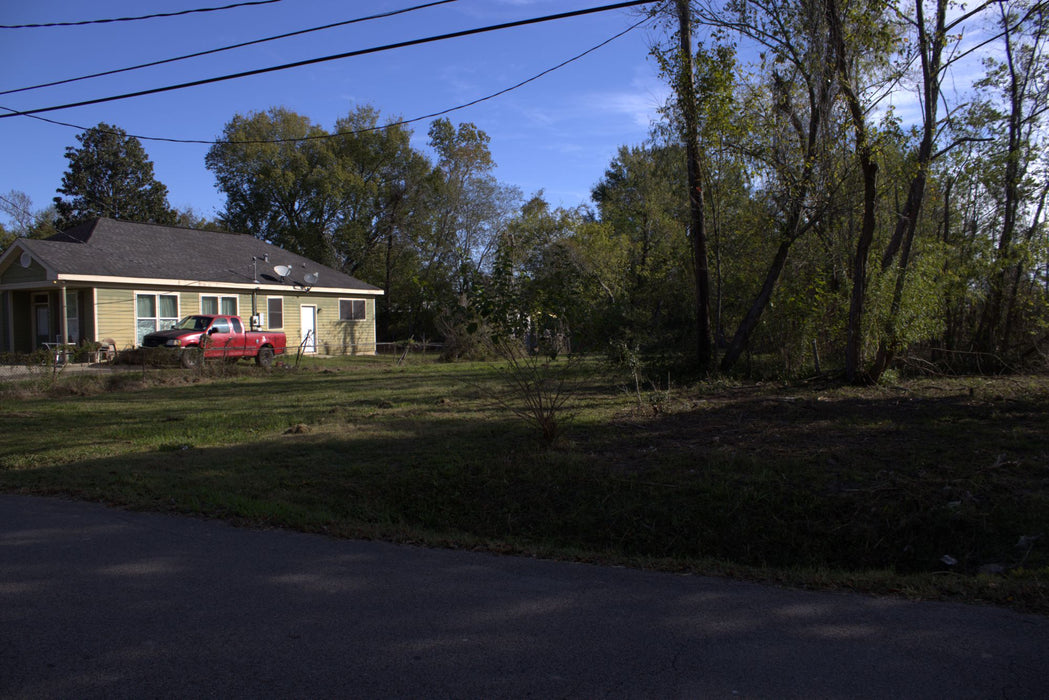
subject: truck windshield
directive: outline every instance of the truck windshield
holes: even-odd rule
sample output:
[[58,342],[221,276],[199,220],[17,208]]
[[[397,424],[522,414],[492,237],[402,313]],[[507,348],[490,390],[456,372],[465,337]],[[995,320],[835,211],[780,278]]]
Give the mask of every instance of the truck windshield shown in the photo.
[[184,330],[205,330],[211,322],[211,317],[201,316],[187,316],[178,322],[174,327],[175,329]]

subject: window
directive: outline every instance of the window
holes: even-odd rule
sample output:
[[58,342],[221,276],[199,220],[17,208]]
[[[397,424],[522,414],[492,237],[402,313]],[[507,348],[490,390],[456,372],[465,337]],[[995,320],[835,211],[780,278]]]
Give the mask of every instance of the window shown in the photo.
[[238,315],[238,300],[236,296],[202,296],[200,297],[201,313],[208,314]]
[[165,330],[173,327],[179,321],[178,310],[178,294],[136,294],[136,345],[141,345],[145,336],[149,333],[159,330]]
[[69,342],[78,342],[80,336],[78,306],[79,302],[79,291],[75,290],[66,290],[66,320]]
[[281,329],[284,327],[283,320],[283,297],[271,297],[267,299],[268,329]]
[[365,300],[349,299],[339,299],[339,321],[362,320],[366,319],[366,304]]

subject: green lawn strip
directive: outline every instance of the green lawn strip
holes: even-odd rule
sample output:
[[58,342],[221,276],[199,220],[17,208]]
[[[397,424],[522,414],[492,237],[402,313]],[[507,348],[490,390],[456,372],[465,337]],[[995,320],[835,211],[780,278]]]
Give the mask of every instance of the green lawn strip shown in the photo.
[[258,526],[288,527],[306,531],[743,576],[796,585],[991,602],[1049,613],[1045,583],[1049,574],[1049,437],[1044,429],[1049,384],[1042,380],[983,382],[971,393],[963,380],[887,388],[698,385],[673,391],[656,410],[597,372],[579,374],[566,435],[550,449],[540,445],[534,428],[492,398],[502,390],[492,365],[395,364],[370,360],[267,373],[250,370],[188,382],[177,371],[70,393],[56,387],[36,393],[0,386],[0,415],[6,430],[0,450],[0,490],[63,494],[136,508],[192,513]]

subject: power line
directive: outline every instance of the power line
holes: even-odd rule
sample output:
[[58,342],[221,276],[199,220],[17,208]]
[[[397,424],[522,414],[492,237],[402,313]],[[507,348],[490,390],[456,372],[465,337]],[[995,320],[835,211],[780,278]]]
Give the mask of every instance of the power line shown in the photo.
[[[554,66],[506,88],[471,101],[424,115],[372,127],[350,131],[294,138],[263,140],[221,141],[198,139],[185,139],[127,134],[126,135],[140,140],[172,143],[212,145],[222,144],[239,145],[292,143],[316,140],[322,140],[362,134],[394,127],[407,125],[421,121],[435,118],[494,99],[533,82],[582,58],[600,49],[651,20],[648,16],[602,42]],[[34,115],[25,116],[56,125],[87,131],[89,127],[60,121]],[[0,105],[0,109],[12,110]],[[1,116],[16,116],[13,114]]]
[[23,29],[80,26],[96,24],[127,22],[160,18],[166,18],[191,14],[221,11],[249,6],[266,5],[284,1],[282,0],[254,0],[217,7],[202,8],[132,17],[126,17],[66,22],[60,22],[18,25],[0,25],[0,29]]
[[278,35],[254,40],[171,58],[159,60],[128,67],[106,71],[14,89],[0,91],[0,96],[61,85],[89,79],[122,73],[208,55],[319,31],[407,13],[453,2],[458,0],[439,0],[433,2],[393,11],[371,15]]
[[183,89],[326,62],[440,41],[540,23],[582,16],[602,12],[649,4],[656,0],[630,0],[625,2],[488,26],[347,52],[329,56],[310,59],[286,64],[157,88],[66,104],[20,111],[9,114],[0,115],[0,119],[104,103]]
[[31,217],[33,216],[32,212],[31,212],[23,206],[12,201],[8,199],[4,196],[0,194],[0,202],[6,203],[11,210],[15,210],[24,214]]

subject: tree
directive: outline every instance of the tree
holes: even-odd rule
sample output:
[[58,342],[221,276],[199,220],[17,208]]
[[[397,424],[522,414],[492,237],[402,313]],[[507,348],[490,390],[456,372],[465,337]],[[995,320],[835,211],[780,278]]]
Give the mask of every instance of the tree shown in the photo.
[[699,147],[699,118],[697,104],[696,77],[694,71],[691,27],[693,22],[688,0],[675,0],[678,23],[678,53],[671,72],[676,90],[681,122],[681,137],[685,146],[687,169],[686,191],[689,204],[689,234],[694,277],[698,370],[709,371],[713,356],[710,328],[710,291],[704,189],[705,181]]
[[[378,111],[363,105],[337,122],[332,134],[304,117],[281,107],[234,118],[226,125],[221,142],[212,147],[206,157],[207,167],[215,174],[219,189],[227,195],[221,222],[232,230],[243,231],[351,274],[371,274],[390,291],[395,242],[402,237],[419,201],[429,167],[427,160],[410,146],[410,131],[395,125],[380,126]],[[387,298],[382,305],[383,323],[389,311]]]
[[877,225],[878,203],[877,182],[878,164],[875,157],[875,140],[867,116],[871,106],[863,98],[865,85],[862,71],[857,69],[865,52],[876,57],[884,56],[885,52],[879,43],[884,44],[884,4],[882,0],[860,1],[849,7],[837,0],[823,0],[824,17],[829,37],[829,60],[834,66],[837,82],[853,130],[855,155],[862,186],[862,208],[860,232],[857,239],[852,271],[853,284],[848,317],[845,362],[846,379],[853,381],[858,378],[861,353],[862,325],[867,289],[867,261]]
[[432,183],[431,223],[429,246],[432,265],[447,272],[454,283],[454,293],[460,296],[468,292],[472,272],[486,268],[496,244],[498,231],[520,202],[520,191],[501,185],[492,174],[495,167],[489,148],[490,137],[470,122],[454,126],[448,119],[434,120],[429,131],[429,145],[437,154]]
[[520,211],[501,231],[483,295],[483,315],[489,328],[499,334],[530,339],[533,348],[538,344],[555,352],[572,347],[592,347],[595,342],[607,343],[608,337],[601,322],[616,295],[614,278],[622,261],[611,257],[606,233],[609,227],[587,220],[580,210],[551,209],[540,192],[521,207]]
[[219,232],[225,232],[228,230],[221,223],[215,220],[209,219],[205,216],[198,214],[191,206],[183,209],[176,208],[174,212],[174,220],[172,224],[179,227]]
[[723,372],[731,369],[746,348],[770,302],[786,265],[791,248],[800,237],[817,227],[835,193],[831,177],[837,132],[833,112],[839,90],[832,61],[826,22],[818,0],[729,3],[724,9],[705,3],[698,8],[701,22],[752,39],[761,48],[759,81],[743,87],[742,108],[751,112],[752,127],[739,145],[753,169],[751,177],[764,183],[763,199],[772,207],[776,248],[758,289],[719,363]]
[[329,264],[336,262],[332,244],[340,215],[338,183],[329,178],[332,156],[327,144],[328,133],[305,117],[283,108],[272,108],[268,111],[236,116],[225,126],[221,140],[211,148],[205,158],[206,167],[216,175],[218,189],[226,195],[225,207],[220,216],[222,223],[231,230],[243,231],[304,256]]
[[0,197],[0,211],[9,216],[10,220],[9,228],[5,229],[3,236],[0,240],[0,250],[4,249],[17,238],[46,238],[59,232],[55,225],[55,221],[57,214],[54,206],[50,206],[42,210],[34,211],[31,198],[24,192],[13,190]]
[[[501,185],[492,174],[495,166],[489,148],[490,136],[470,122],[456,126],[444,118],[433,121],[429,131],[429,144],[438,157],[431,175],[426,212],[428,224],[420,240],[420,281],[426,308],[437,311],[433,319],[453,355],[468,354],[475,344],[470,329],[477,327],[477,310],[470,307],[481,291],[481,284],[490,269],[500,232],[518,205],[521,196],[517,189]],[[430,321],[423,318],[427,309],[420,309],[420,326],[425,327]]]
[[70,166],[63,176],[62,185],[57,191],[66,197],[54,197],[59,228],[66,228],[97,217],[104,217],[146,223],[170,224],[176,218],[167,201],[167,188],[154,177],[153,166],[139,140],[117,127],[101,123],[77,136],[79,147],[67,147],[65,155]]
[[1002,44],[1001,59],[986,58],[987,77],[979,83],[979,87],[997,91],[1004,107],[990,110],[994,117],[992,131],[997,158],[991,162],[995,176],[997,222],[994,269],[990,272],[987,296],[976,338],[978,350],[997,355],[1010,350],[1010,335],[1017,325],[1018,298],[1029,269],[1028,248],[1035,240],[1042,223],[1049,186],[1043,161],[1043,172],[1038,172],[1038,160],[1042,153],[1037,142],[1044,139],[1044,115],[1049,109],[1049,71],[1047,64],[1049,33],[1049,13],[1043,3],[1033,3],[1028,0],[996,1]]
[[681,194],[680,182],[684,181],[686,165],[683,149],[678,145],[661,146],[653,145],[644,147],[622,147],[591,193],[600,221],[610,231],[598,235],[586,249],[593,249],[596,260],[610,257],[618,262],[613,266],[601,266],[618,272],[604,277],[611,301],[609,323],[615,327],[611,339],[645,350],[678,346],[689,334],[688,325],[694,325],[695,301],[689,241],[683,222],[688,220],[688,202]]

